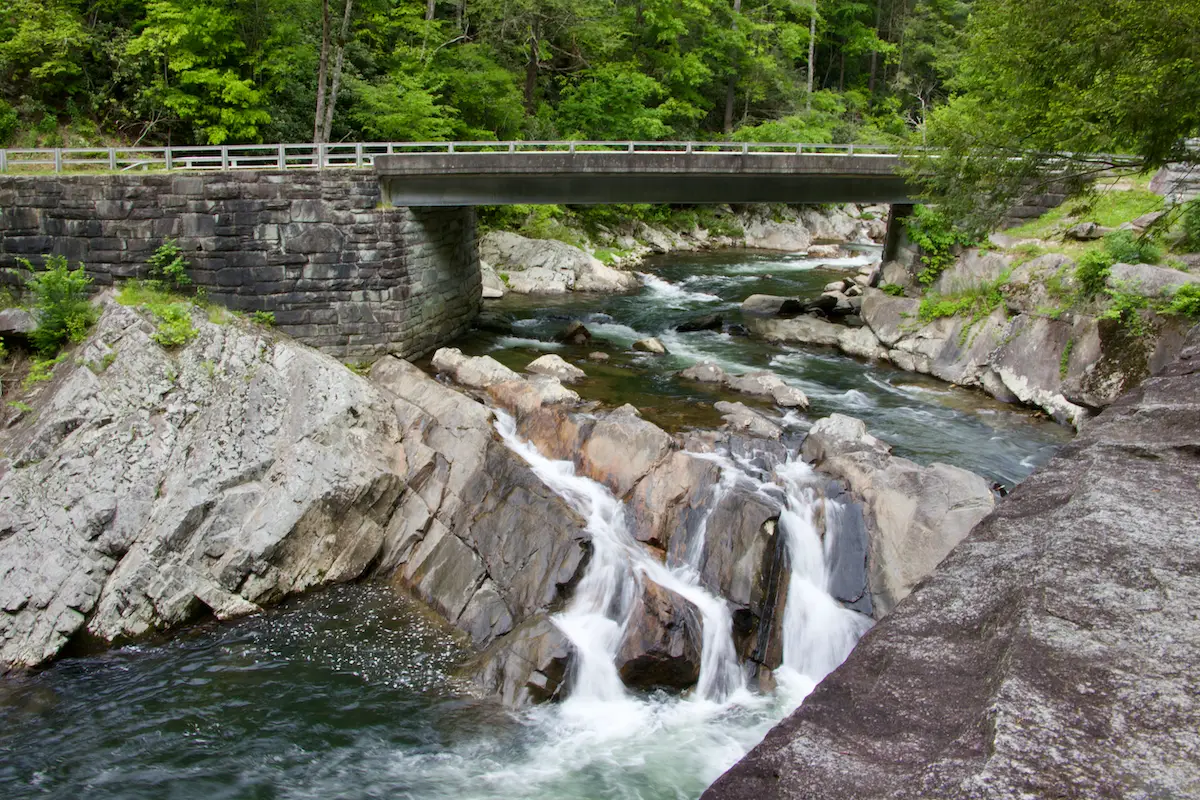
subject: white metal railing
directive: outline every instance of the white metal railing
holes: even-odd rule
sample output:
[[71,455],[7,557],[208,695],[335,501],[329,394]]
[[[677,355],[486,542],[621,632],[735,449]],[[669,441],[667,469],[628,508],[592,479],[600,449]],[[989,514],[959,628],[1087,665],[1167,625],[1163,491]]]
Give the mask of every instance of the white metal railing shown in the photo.
[[738,154],[747,155],[778,154],[829,155],[876,157],[901,155],[893,148],[880,145],[841,145],[801,143],[537,141],[472,141],[468,142],[411,142],[243,145],[160,147],[53,148],[0,149],[0,172],[55,172],[217,170],[274,170],[372,167],[377,156],[470,153],[568,153],[591,152],[609,153]]

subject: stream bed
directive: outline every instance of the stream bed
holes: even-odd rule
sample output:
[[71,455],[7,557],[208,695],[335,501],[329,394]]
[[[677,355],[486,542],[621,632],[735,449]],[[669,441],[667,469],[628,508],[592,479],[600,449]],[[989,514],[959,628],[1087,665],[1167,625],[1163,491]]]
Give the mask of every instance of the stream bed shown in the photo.
[[[727,458],[723,470],[780,503],[792,570],[776,690],[755,692],[730,660],[728,610],[699,585],[691,564],[661,566],[631,541],[622,502],[563,462],[551,462],[517,437],[510,420],[498,414],[497,433],[587,522],[598,554],[559,623],[580,654],[570,695],[563,702],[513,714],[474,696],[458,673],[466,654],[454,634],[417,604],[379,585],[346,586],[320,592],[232,624],[203,623],[169,638],[61,660],[39,674],[0,680],[0,797],[121,798],[612,798],[645,800],[693,798],[753,745],[839,663],[871,621],[839,605],[828,593],[829,533],[823,544],[813,525],[818,479],[798,460],[755,469]],[[717,399],[748,400],[678,380],[675,372],[700,360],[715,361],[731,372],[769,368],[810,395],[812,409],[786,418],[798,430],[834,410],[859,417],[901,454],[922,462],[945,461],[1007,484],[1018,482],[1070,437],[1067,431],[1033,414],[945,384],[814,348],[778,347],[738,334],[739,302],[750,293],[808,295],[853,272],[861,257],[822,263],[795,257],[732,252],[667,258],[646,265],[646,286],[636,294],[615,297],[507,298],[489,308],[487,326],[457,344],[469,354],[489,354],[517,369],[547,351],[582,364],[590,377],[576,387],[585,398],[636,405],[648,418],[672,430],[719,425],[712,403]],[[622,624],[620,609],[643,578],[687,596],[704,615],[704,656],[698,687],[686,695],[629,693],[616,677],[611,655]],[[677,334],[676,323],[709,312],[725,316],[725,330]],[[587,346],[562,346],[553,339],[573,319],[583,320],[594,336]],[[657,335],[672,353],[666,357],[631,352],[628,345],[646,335]],[[604,364],[585,361],[593,350],[610,354]]]

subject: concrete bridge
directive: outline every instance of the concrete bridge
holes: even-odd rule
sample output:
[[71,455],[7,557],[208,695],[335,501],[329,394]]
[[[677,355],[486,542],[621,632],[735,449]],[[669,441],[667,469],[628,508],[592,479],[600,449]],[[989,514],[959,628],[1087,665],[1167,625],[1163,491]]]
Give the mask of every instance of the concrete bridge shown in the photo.
[[481,306],[473,206],[515,203],[802,203],[869,202],[890,204],[889,248],[894,247],[901,227],[896,221],[913,200],[904,179],[897,174],[900,156],[879,147],[776,144],[626,142],[476,142],[234,146],[211,147],[0,150],[0,268],[52,253],[84,263],[99,285],[142,274],[148,257],[167,238],[177,239],[189,258],[195,282],[235,309],[272,311],[281,330],[345,359],[389,352],[415,357],[464,332]]

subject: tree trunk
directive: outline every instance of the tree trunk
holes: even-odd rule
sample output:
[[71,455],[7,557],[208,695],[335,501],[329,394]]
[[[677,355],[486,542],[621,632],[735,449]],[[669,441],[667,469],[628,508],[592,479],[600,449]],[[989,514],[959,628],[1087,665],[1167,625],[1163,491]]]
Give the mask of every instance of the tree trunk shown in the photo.
[[538,27],[535,22],[530,28],[529,50],[524,87],[524,102],[527,114],[532,117],[536,113],[535,102],[536,86],[539,69],[539,44]]
[[[736,84],[738,75],[737,70],[738,66],[736,52],[731,60],[731,71],[727,87],[723,129],[726,134],[732,133]],[[734,17],[732,23],[733,31],[737,30],[737,15],[740,14],[741,0],[733,0],[733,7]]]
[[314,132],[313,141],[316,145],[322,142],[323,123],[325,111],[325,95],[330,45],[330,27],[329,0],[322,0],[322,40],[319,64],[316,106],[314,122]]
[[808,52],[808,65],[806,107],[806,112],[811,112],[814,83],[816,17],[817,15],[816,0],[812,0],[812,7],[810,11],[810,38]]
[[[872,50],[870,57],[868,94],[869,101],[873,105],[876,82],[876,75],[878,60],[878,51]],[[875,30],[878,37],[882,39],[882,12],[883,0],[877,0],[876,9]]]
[[335,60],[328,97],[326,104],[322,140],[326,142],[330,141],[333,120],[340,84],[340,79],[343,68],[345,47],[348,41],[353,4],[353,0],[345,0],[345,6],[341,29],[337,42]]
[[436,10],[435,7],[435,0],[427,0],[427,3],[425,19],[427,21],[432,21],[435,17]]

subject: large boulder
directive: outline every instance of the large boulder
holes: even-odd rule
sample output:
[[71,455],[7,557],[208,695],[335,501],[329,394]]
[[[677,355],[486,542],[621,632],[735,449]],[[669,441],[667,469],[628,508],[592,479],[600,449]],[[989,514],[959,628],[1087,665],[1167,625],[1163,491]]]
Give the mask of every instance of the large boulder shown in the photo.
[[883,616],[912,591],[994,506],[994,498],[986,480],[978,475],[943,463],[924,466],[892,455],[886,444],[868,434],[861,421],[840,415],[816,422],[804,445],[804,453],[824,473],[845,481],[853,494],[863,502],[869,534],[868,564],[873,605],[878,616]]
[[476,389],[485,389],[493,384],[520,379],[520,375],[488,356],[468,357],[456,348],[441,348],[434,353],[431,363],[434,369],[460,385]]
[[731,431],[765,439],[779,439],[782,434],[782,429],[778,424],[759,412],[741,403],[732,403],[724,401],[713,404]]
[[747,317],[747,325],[753,333],[773,342],[814,344],[836,346],[845,327],[807,315],[790,319]]
[[1077,289],[1074,275],[1076,266],[1072,260],[1061,254],[1050,253],[1029,260],[1014,267],[1008,280],[1001,287],[1008,307],[1015,312],[1028,314],[1045,313],[1065,304]]
[[661,687],[682,690],[694,685],[699,677],[702,645],[702,626],[699,612],[693,604],[678,594],[644,577],[639,595],[633,606],[616,658],[616,665],[625,685],[647,689]]
[[633,529],[637,539],[663,551],[672,546],[679,547],[679,541],[688,542],[707,520],[711,510],[712,490],[721,476],[719,467],[713,462],[688,453],[675,451],[655,466],[637,485],[629,504],[633,519]]
[[631,406],[625,406],[604,416],[593,425],[577,457],[577,465],[583,474],[607,486],[617,497],[625,497],[639,480],[667,455],[672,446],[672,438],[659,427],[641,418]]
[[552,376],[566,383],[572,383],[586,378],[586,373],[581,369],[571,364],[555,354],[546,354],[535,359],[526,366],[526,371],[531,373]]
[[801,390],[787,385],[779,376],[767,371],[757,371],[738,376],[725,376],[724,385],[733,391],[754,396],[771,398],[778,405],[785,408],[807,408],[809,404],[808,398]]
[[637,287],[639,282],[636,275],[613,269],[576,247],[556,240],[530,239],[510,232],[490,232],[481,238],[479,245],[480,258],[493,266],[496,272],[507,276],[507,289],[518,294],[560,294],[570,291],[611,292],[627,291]]
[[960,293],[981,288],[986,285],[995,283],[1009,268],[1015,258],[1009,255],[972,249],[967,251],[950,267],[942,272],[932,286],[934,292],[944,295]]
[[744,242],[746,247],[797,253],[808,251],[813,240],[810,232],[799,222],[776,221],[767,219],[755,219],[744,226]]
[[917,317],[920,301],[915,298],[889,296],[880,290],[865,290],[861,314],[863,320],[883,345],[890,347],[894,345],[917,325]]
[[633,350],[659,355],[664,355],[668,352],[666,348],[660,340],[654,337],[647,337],[647,338],[635,341],[632,346]]
[[1134,265],[1126,264],[1115,264],[1110,270],[1107,280],[1108,287],[1113,290],[1131,292],[1149,297],[1169,297],[1181,286],[1187,284],[1200,284],[1200,276],[1173,269],[1143,264]]
[[750,315],[771,316],[780,313],[788,303],[799,305],[795,299],[791,298],[760,294],[748,296],[741,304],[741,310],[744,315]]
[[497,696],[508,707],[518,707],[559,699],[565,694],[570,657],[573,651],[569,640],[544,613],[532,617],[505,637],[496,641],[483,652],[471,666],[475,682],[484,692]]
[[766,797],[802,797],[824,800],[867,798],[1132,797],[1190,797],[1200,785],[1200,708],[1195,701],[1200,622],[1194,608],[1200,540],[1195,534],[1200,505],[1197,485],[1200,420],[1195,409],[1200,390],[1200,331],[1194,332],[1182,358],[1109,407],[999,505],[909,597],[862,639],[843,665],[823,681],[801,706],[704,794],[704,800],[759,800]]

